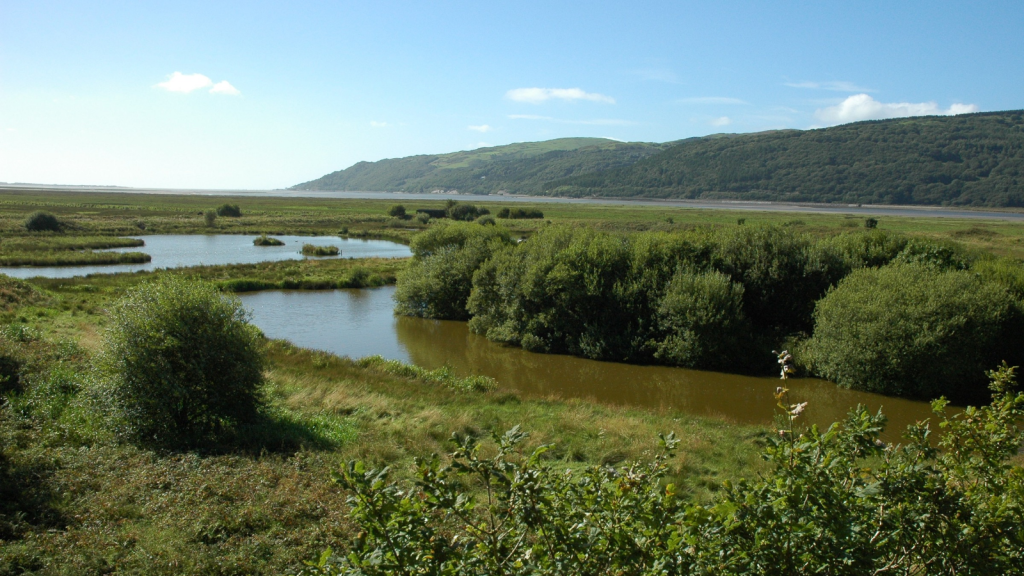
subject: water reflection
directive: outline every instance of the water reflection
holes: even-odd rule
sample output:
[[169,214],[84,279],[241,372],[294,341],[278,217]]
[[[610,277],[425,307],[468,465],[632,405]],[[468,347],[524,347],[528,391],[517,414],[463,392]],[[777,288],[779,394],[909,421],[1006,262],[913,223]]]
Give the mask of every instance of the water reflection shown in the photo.
[[312,237],[283,235],[274,237],[286,243],[281,246],[253,246],[254,235],[212,235],[153,235],[136,237],[145,241],[145,247],[120,248],[108,250],[112,252],[127,252],[140,251],[149,254],[152,258],[151,262],[143,264],[46,267],[24,267],[0,268],[0,273],[19,278],[39,277],[64,278],[99,273],[117,273],[205,265],[248,264],[263,262],[302,259],[300,252],[302,244],[331,245],[340,247],[342,258],[396,257],[400,258],[409,257],[411,253],[408,246],[383,240],[347,239],[331,236]]
[[[773,393],[780,380],[657,366],[641,366],[588,360],[569,356],[537,354],[493,343],[468,331],[467,323],[392,316],[392,287],[372,290],[346,290],[315,292],[266,292],[244,296],[242,301],[254,312],[254,321],[271,337],[288,339],[301,346],[321,349],[353,357],[377,354],[433,369],[448,363],[460,375],[479,374],[495,378],[500,386],[538,397],[583,398],[605,403],[656,409],[679,410],[692,414],[721,417],[737,423],[770,424],[775,413]],[[802,378],[789,381],[793,401],[808,401],[808,421],[824,425],[843,418],[850,408],[862,403],[874,411],[881,407],[890,419],[888,439],[895,440],[906,425],[930,416],[929,404],[843,389],[823,380]]]

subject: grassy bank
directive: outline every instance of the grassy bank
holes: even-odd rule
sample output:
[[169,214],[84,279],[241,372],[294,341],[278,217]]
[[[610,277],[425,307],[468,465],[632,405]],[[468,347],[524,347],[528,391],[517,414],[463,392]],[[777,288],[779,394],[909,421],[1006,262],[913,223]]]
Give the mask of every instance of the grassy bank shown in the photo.
[[104,236],[83,236],[55,233],[32,233],[24,236],[9,236],[0,241],[0,266],[64,266],[143,263],[151,261],[150,255],[140,252],[117,253],[113,252],[97,252],[93,250],[144,246],[144,241],[139,239]]
[[548,458],[569,468],[638,459],[656,446],[658,432],[673,430],[684,440],[683,448],[671,463],[673,480],[685,492],[706,500],[725,479],[751,475],[760,469],[754,442],[764,431],[675,413],[622,409],[578,401],[527,400],[479,382],[374,359],[358,361],[294,347],[284,342],[268,342],[268,392],[272,400],[268,417],[246,445],[186,453],[152,451],[120,442],[106,418],[103,375],[94,371],[107,309],[118,295],[148,274],[94,278],[102,283],[43,281],[30,285],[5,278],[0,289],[9,323],[0,331],[0,351],[22,363],[17,384],[5,388],[0,420],[0,574],[40,573],[45,574],[279,574],[294,570],[305,560],[355,537],[343,493],[331,484],[332,473],[347,460],[357,458],[376,465],[390,465],[400,477],[412,475],[414,457],[449,451],[447,438],[454,432],[484,436],[519,424],[532,433],[530,444],[556,443]]

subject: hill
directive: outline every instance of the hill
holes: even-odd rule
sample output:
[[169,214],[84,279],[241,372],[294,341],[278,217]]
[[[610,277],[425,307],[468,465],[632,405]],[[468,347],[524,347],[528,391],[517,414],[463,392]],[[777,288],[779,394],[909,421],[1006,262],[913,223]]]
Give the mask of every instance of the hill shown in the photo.
[[661,144],[619,142],[597,138],[571,138],[478,149],[470,151],[356,163],[352,167],[294,187],[299,190],[343,190],[427,192],[437,189],[489,195],[503,190],[511,193],[577,197],[619,197],[768,200],[773,201],[1024,207],[1024,110],[945,117],[933,116],[862,122],[815,130],[784,130],[747,134],[721,134]]
[[685,140],[662,152],[627,167],[548,182],[544,186],[544,194],[562,196],[590,196],[727,199],[821,202],[1024,207],[1024,114],[1021,110],[945,117],[919,117],[854,123],[830,128],[803,131],[789,130]]
[[482,194],[492,194],[501,191],[524,194],[540,194],[544,183],[568,177],[624,167],[662,151],[671,144],[626,143],[600,138],[564,138],[549,141],[513,144],[438,155],[423,155],[372,162],[360,162],[348,168],[293,187],[297,190],[401,191],[410,192],[426,192],[442,190]]

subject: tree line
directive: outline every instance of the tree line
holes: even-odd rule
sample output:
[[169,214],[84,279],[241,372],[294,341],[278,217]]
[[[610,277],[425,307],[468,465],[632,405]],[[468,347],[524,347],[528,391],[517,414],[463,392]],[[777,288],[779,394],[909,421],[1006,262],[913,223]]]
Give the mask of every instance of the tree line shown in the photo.
[[[1004,361],[1019,363],[1024,355],[1023,268],[1014,261],[972,253],[957,244],[918,239],[879,230],[857,231],[819,240],[784,227],[699,228],[677,233],[649,232],[621,236],[582,227],[552,226],[519,243],[500,227],[453,223],[436,225],[412,240],[413,260],[397,281],[396,312],[407,315],[468,321],[471,330],[495,341],[538,352],[570,354],[595,359],[763,374],[774,364],[769,351],[789,342],[802,369],[848,387],[926,399],[943,395],[961,401],[976,400],[985,393],[984,369]],[[952,354],[959,358],[955,363],[940,361]]]

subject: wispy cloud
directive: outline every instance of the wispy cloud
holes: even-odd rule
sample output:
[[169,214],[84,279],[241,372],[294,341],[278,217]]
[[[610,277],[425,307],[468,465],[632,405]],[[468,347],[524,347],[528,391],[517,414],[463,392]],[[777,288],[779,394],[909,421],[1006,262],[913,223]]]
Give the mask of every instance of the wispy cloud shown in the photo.
[[186,93],[205,88],[213,85],[212,79],[202,74],[184,74],[175,70],[168,78],[165,82],[158,83],[156,86],[165,90],[173,92]]
[[375,121],[370,121],[370,126],[376,128],[384,128],[392,126],[393,124],[387,122]]
[[740,105],[747,105],[750,103],[739,98],[726,97],[692,97],[677,100],[678,103],[683,104],[717,104]]
[[817,89],[844,92],[875,92],[876,90],[859,86],[851,82],[845,81],[828,81],[824,82],[808,81],[800,82],[787,82],[783,85],[796,88]]
[[237,89],[227,81],[222,81],[213,85],[209,93],[215,94],[234,95],[240,95],[240,91]]
[[518,88],[507,91],[506,97],[514,101],[535,104],[539,104],[552,99],[561,100],[572,102],[583,100],[611,104],[615,104],[615,98],[597,93],[589,93],[577,88]]
[[953,115],[976,112],[979,106],[972,104],[954,104],[946,109],[941,109],[936,102],[912,103],[885,103],[877,101],[867,94],[857,94],[847,98],[840,104],[820,109],[815,112],[815,117],[826,124],[831,125],[867,120],[930,115]]
[[467,127],[470,130],[477,131],[483,133],[489,132],[494,129],[486,123],[482,125],[471,125]]
[[521,120],[544,121],[563,124],[586,125],[609,126],[624,126],[635,125],[635,122],[619,119],[602,119],[572,120],[560,119],[546,116],[523,114],[508,115],[508,119],[517,120]]
[[720,127],[721,126],[726,126],[732,123],[732,120],[727,116],[722,116],[717,118],[711,119],[708,123],[712,126]]

